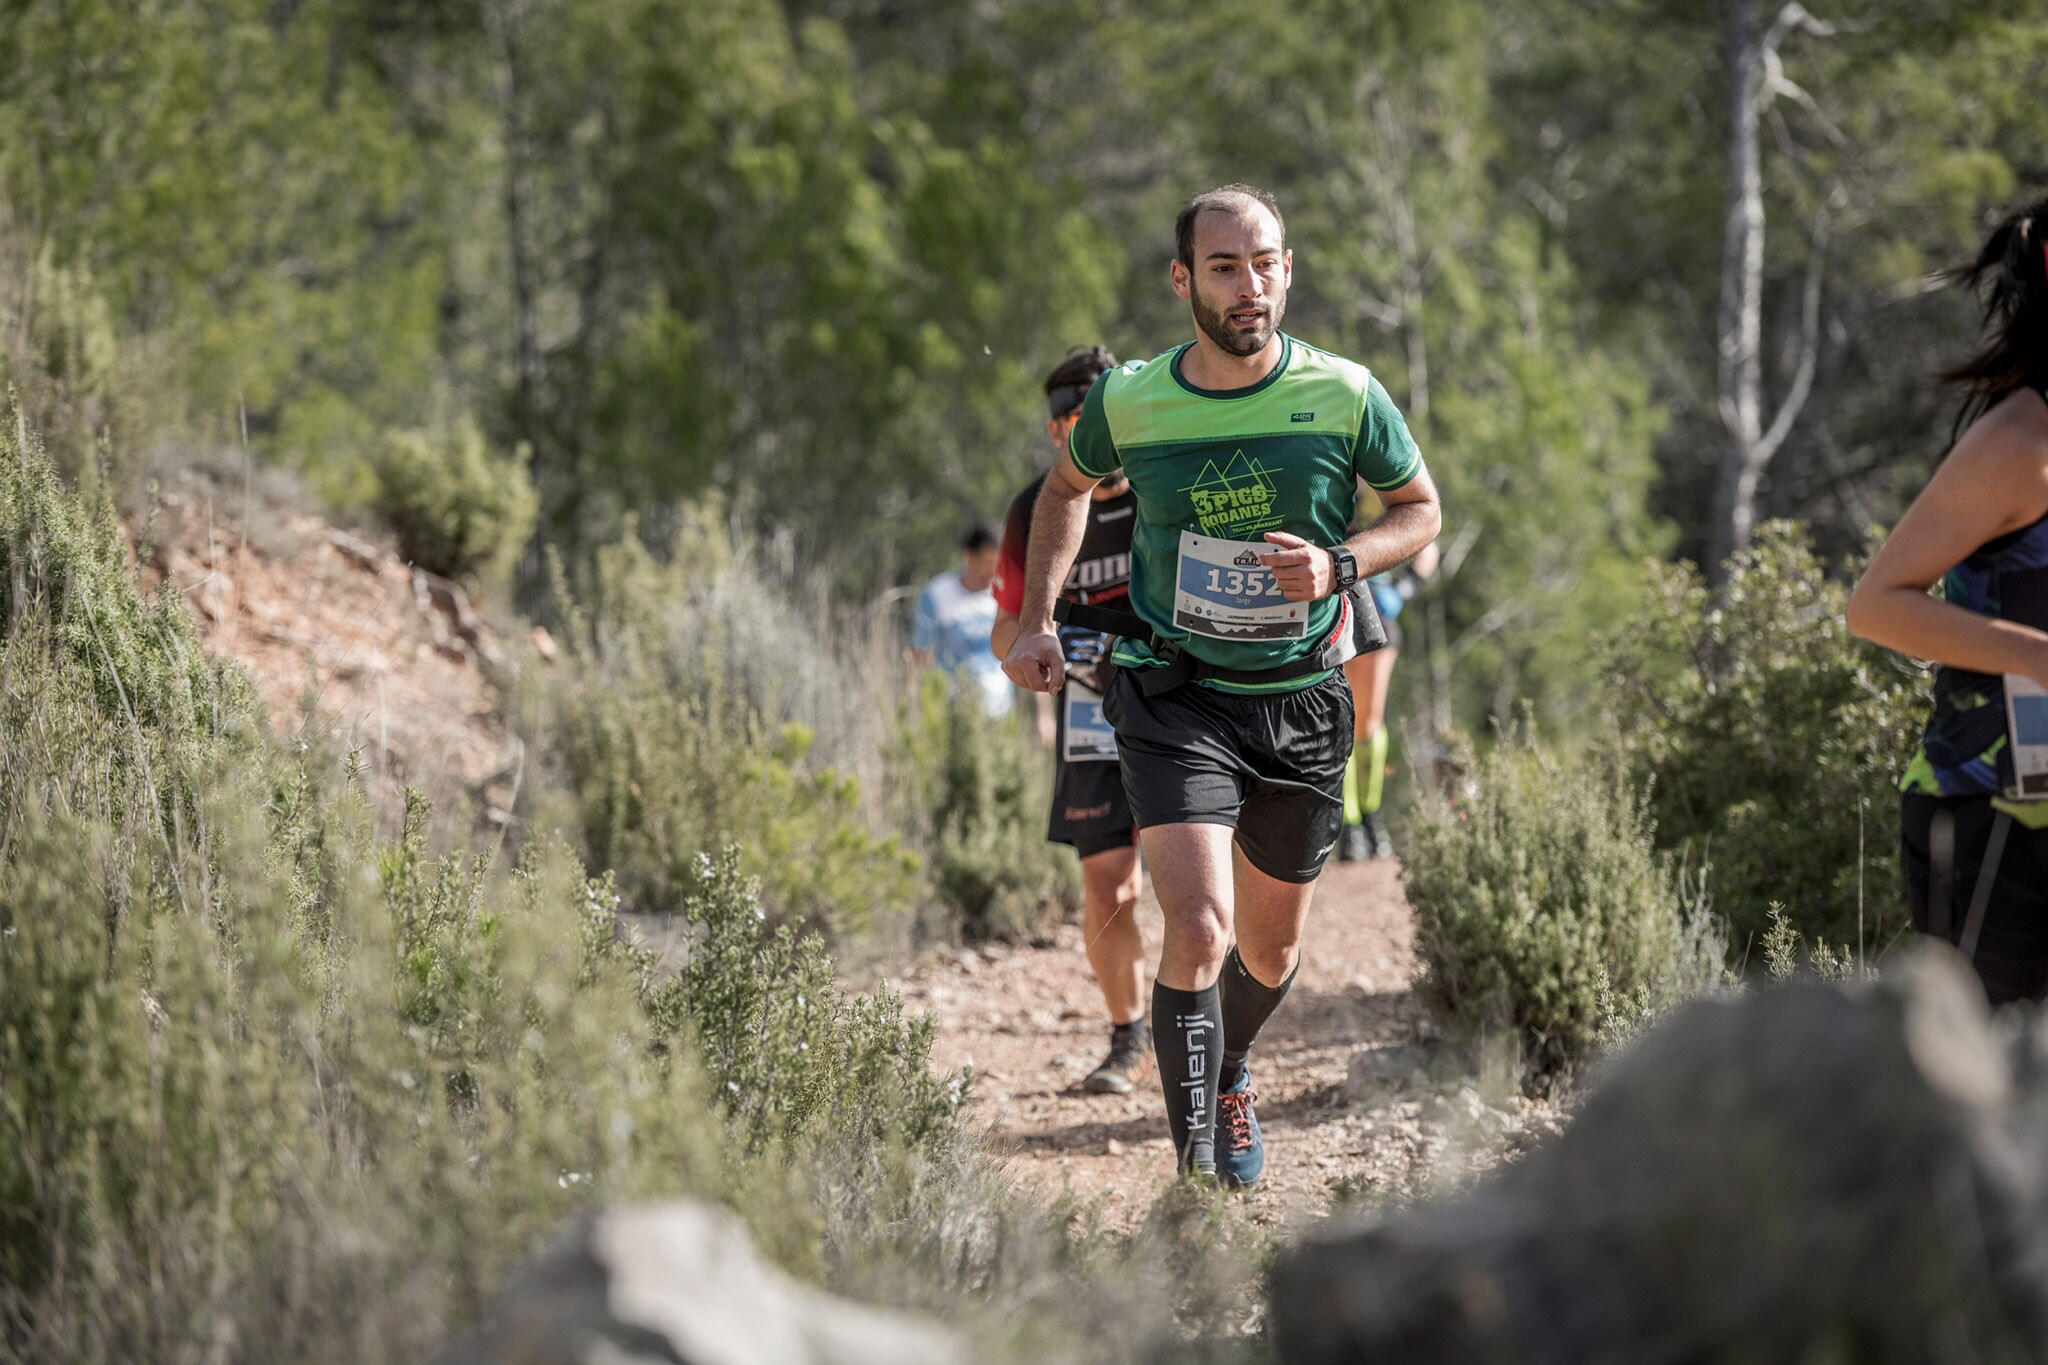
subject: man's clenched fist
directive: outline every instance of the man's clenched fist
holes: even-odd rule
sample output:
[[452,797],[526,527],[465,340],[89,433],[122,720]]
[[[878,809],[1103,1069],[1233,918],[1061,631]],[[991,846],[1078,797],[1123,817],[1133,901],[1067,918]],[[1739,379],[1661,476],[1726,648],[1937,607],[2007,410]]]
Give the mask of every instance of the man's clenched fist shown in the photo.
[[1065,664],[1064,653],[1057,635],[1053,631],[1022,632],[1013,644],[1003,664],[1005,673],[1013,682],[1029,691],[1050,693],[1057,692],[1065,683]]

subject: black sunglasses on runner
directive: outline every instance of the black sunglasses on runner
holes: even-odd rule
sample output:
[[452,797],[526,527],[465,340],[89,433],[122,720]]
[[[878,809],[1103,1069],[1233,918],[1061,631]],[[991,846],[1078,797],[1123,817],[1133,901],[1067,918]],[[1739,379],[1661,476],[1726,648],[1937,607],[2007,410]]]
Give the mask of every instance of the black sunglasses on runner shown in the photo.
[[1063,385],[1048,392],[1048,406],[1050,418],[1056,420],[1078,412],[1091,385]]

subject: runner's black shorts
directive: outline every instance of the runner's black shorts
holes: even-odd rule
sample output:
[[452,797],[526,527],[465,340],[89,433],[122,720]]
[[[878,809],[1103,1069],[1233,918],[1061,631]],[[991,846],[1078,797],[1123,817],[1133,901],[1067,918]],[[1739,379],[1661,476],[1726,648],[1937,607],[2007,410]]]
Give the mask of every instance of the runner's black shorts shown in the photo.
[[[1101,760],[1070,762],[1057,757],[1048,831],[1049,842],[1071,846],[1082,860],[1112,849],[1133,847],[1136,842],[1136,828],[1126,794],[1118,762]],[[1066,754],[1067,693],[1063,690],[1055,696],[1057,722],[1055,755]]]
[[[1988,796],[1940,797],[1908,791],[1901,800],[1901,867],[1914,930],[1927,934],[1945,920],[1949,942],[1959,939],[1979,882],[1996,813]],[[2048,998],[2048,829],[2034,830],[2016,823],[2011,826],[1988,897],[1973,964],[1992,1004]],[[1936,813],[1947,812],[1954,820],[1953,866],[1945,915],[1932,903],[1931,828]]]
[[1238,845],[1255,868],[1278,880],[1300,884],[1315,880],[1342,829],[1342,783],[1353,740],[1353,700],[1341,669],[1312,685],[1292,691],[1256,695],[1232,694],[1190,682],[1148,698],[1129,671],[1119,672],[1105,700],[1104,712],[1117,731],[1123,782],[1138,828],[1175,823],[1223,824],[1235,828]]

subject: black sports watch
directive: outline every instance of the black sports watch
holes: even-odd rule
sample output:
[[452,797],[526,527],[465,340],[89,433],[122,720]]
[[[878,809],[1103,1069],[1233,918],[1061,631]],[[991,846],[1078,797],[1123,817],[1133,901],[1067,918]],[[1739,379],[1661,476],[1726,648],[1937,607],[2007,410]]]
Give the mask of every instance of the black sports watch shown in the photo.
[[1330,550],[1339,591],[1349,589],[1358,581],[1359,573],[1355,556],[1346,546],[1340,545]]

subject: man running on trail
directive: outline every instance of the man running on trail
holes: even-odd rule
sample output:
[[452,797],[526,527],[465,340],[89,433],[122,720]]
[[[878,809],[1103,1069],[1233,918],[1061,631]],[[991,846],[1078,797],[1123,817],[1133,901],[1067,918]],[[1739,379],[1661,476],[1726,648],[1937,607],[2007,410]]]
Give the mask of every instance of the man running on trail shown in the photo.
[[1389,743],[1385,712],[1392,672],[1402,642],[1397,619],[1422,582],[1434,574],[1439,556],[1433,542],[1402,569],[1372,575],[1367,582],[1386,634],[1385,647],[1356,657],[1344,666],[1354,700],[1354,744],[1344,777],[1344,822],[1336,854],[1342,862],[1393,857],[1392,841],[1380,816]]
[[[1265,1163],[1246,1057],[1294,978],[1313,883],[1339,833],[1354,708],[1340,666],[1354,651],[1355,582],[1407,560],[1437,535],[1441,517],[1435,487],[1396,407],[1366,369],[1280,333],[1292,263],[1278,206],[1267,192],[1235,184],[1190,198],[1178,215],[1171,287],[1190,304],[1196,337],[1162,357],[1109,371],[1089,391],[1065,452],[1045,481],[1035,513],[1019,635],[1004,664],[1013,681],[1036,691],[1055,691],[1066,680],[1065,654],[1054,628],[1054,601],[1083,539],[1092,488],[1122,469],[1137,500],[1129,606],[1105,708],[1117,734],[1123,778],[1164,918],[1164,942],[1153,998],[1153,1029],[1171,1131],[1181,1170],[1239,1186],[1257,1179]],[[1359,477],[1381,493],[1384,515],[1346,542]],[[1107,625],[1102,609],[1062,604],[1072,623]]]
[[[1073,626],[1059,632],[1068,675],[1056,698],[1055,775],[1048,839],[1074,847],[1082,867],[1085,950],[1111,1019],[1109,1055],[1082,1083],[1089,1093],[1130,1094],[1152,1069],[1152,1044],[1144,1013],[1145,963],[1134,911],[1143,885],[1135,826],[1123,788],[1113,733],[1101,717],[1101,702],[1110,671],[1107,635]],[[1062,596],[1083,603],[1123,602],[1127,595],[1135,502],[1126,479],[1115,473],[1093,487],[1077,558],[1065,576]],[[1005,658],[1018,633],[1033,512],[1046,476],[1041,475],[1016,495],[1005,522],[994,590],[997,613],[989,644],[996,659]],[[1056,458],[1063,453],[1089,387],[1118,362],[1106,348],[1098,346],[1073,351],[1045,380],[1049,411],[1047,430]]]

